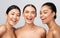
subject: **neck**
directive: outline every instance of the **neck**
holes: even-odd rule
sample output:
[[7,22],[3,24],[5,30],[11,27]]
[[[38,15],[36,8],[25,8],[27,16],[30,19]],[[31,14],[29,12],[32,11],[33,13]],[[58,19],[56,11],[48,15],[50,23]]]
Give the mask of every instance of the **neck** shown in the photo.
[[48,23],[47,24],[49,28],[50,29],[56,27],[57,25],[55,22],[55,20],[53,20]]
[[24,26],[28,28],[32,28],[34,25],[34,23],[29,24],[27,23],[26,22]]
[[10,24],[6,22],[6,24],[5,25],[8,30],[12,29],[12,25],[10,25]]

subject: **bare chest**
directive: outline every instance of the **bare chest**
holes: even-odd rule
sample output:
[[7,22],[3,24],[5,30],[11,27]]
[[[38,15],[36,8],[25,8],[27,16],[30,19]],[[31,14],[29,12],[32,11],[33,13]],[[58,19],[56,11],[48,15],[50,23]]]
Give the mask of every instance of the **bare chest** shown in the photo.
[[4,35],[3,33],[3,36],[0,38],[15,38],[14,32],[12,31],[6,31]]
[[21,31],[18,36],[18,38],[40,38],[41,36],[39,31]]

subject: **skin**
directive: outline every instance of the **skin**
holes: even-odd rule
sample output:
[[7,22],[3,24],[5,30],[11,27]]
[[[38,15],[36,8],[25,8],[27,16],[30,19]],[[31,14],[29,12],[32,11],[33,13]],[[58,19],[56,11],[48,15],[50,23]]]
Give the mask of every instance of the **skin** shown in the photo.
[[54,18],[55,14],[54,11],[53,13],[49,6],[45,5],[46,6],[41,7],[40,13],[40,17],[42,21],[42,23],[47,24],[47,25],[49,28],[46,38],[60,38],[60,28],[56,23]]
[[19,28],[15,31],[17,38],[45,38],[46,36],[46,32],[44,28],[40,27],[37,26],[33,23],[36,16],[36,13],[34,8],[30,6],[29,6],[27,7],[26,7],[23,13],[23,14],[25,21],[25,22],[24,26]]
[[20,18],[20,13],[18,9],[13,9],[11,10],[10,10],[8,14],[6,14],[7,21],[6,22],[6,23],[1,26],[0,27],[0,37],[3,38],[16,38],[15,35],[14,31],[13,26],[16,25]]

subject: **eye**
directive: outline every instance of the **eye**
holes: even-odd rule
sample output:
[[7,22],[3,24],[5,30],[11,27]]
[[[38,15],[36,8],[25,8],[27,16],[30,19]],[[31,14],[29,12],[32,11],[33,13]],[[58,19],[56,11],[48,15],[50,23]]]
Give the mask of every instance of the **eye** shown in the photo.
[[26,11],[26,13],[29,13],[29,11]]
[[11,15],[14,15],[15,13],[16,12],[11,12]]
[[32,10],[32,14],[35,14],[34,10],[33,12]]
[[47,14],[47,11],[44,11],[44,14]]
[[41,10],[40,12],[40,16],[42,14]]
[[14,13],[11,14],[14,15]]
[[21,15],[17,14],[18,17],[21,17],[19,16]]

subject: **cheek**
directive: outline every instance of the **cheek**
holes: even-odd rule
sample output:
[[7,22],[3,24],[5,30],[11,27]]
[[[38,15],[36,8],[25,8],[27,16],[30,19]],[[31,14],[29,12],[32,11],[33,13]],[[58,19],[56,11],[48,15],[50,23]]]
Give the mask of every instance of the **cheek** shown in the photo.
[[28,14],[24,14],[24,17],[28,16]]
[[42,18],[41,14],[40,13],[40,18]]
[[12,17],[13,19],[13,15],[11,14],[7,15],[11,18]]
[[30,14],[24,14],[24,16],[28,16]]
[[17,17],[18,22],[20,18],[21,17]]
[[49,15],[46,15],[46,17],[48,21],[51,20],[51,14],[47,14]]
[[36,14],[31,14],[31,16],[35,18],[36,16]]
[[7,19],[11,19],[12,17],[13,16],[9,15],[8,14]]
[[45,15],[46,18],[50,17],[48,16],[50,15]]
[[49,13],[48,13],[44,15],[46,16],[44,17],[49,18],[51,14]]
[[37,17],[35,16],[37,15],[32,15],[33,18]]

